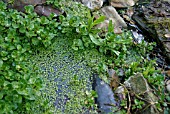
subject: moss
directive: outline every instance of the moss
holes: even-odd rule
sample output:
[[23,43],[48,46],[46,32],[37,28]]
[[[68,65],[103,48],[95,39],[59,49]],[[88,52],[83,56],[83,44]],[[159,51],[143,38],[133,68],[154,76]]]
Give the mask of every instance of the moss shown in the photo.
[[[55,106],[55,112],[53,113],[70,113],[68,114],[85,113],[92,111],[89,113],[95,113],[96,111],[88,106],[88,104],[86,104],[87,100],[87,96],[84,91],[92,91],[92,79],[93,71],[91,67],[92,67],[95,68],[99,62],[101,62],[104,60],[102,55],[100,54],[95,50],[78,51],[76,52],[71,49],[71,39],[69,42],[69,38],[62,38],[56,38],[55,42],[52,46],[47,49],[41,49],[41,52],[36,52],[35,50],[35,56],[34,54],[31,58],[30,56],[31,65],[33,62],[37,68],[38,66],[39,72],[44,80],[45,85],[45,89],[42,92],[42,98],[44,98],[48,100],[51,104]],[[89,65],[91,66],[90,68]],[[94,106],[95,108],[95,103]]]

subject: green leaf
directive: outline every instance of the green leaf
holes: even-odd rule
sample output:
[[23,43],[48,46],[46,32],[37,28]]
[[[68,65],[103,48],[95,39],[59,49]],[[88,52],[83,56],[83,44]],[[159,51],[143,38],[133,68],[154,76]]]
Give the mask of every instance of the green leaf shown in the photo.
[[3,60],[0,59],[0,69],[3,65]]
[[35,38],[33,38],[32,41],[33,45],[38,45],[39,44],[39,40]]
[[5,93],[1,91],[0,94],[0,100],[3,98],[4,94]]
[[21,104],[22,102],[22,96],[18,95],[13,95],[13,100],[16,104],[17,103]]
[[118,56],[119,56],[120,52],[115,50],[111,50]]
[[108,31],[109,32],[113,32],[114,30],[113,24],[111,19],[110,21],[109,19]]
[[5,81],[3,85],[4,86],[10,85],[10,82],[9,81]]
[[94,17],[92,17],[88,19],[88,30],[90,33],[90,31],[93,26],[93,21]]
[[34,11],[34,7],[32,5],[29,5],[25,6],[25,12],[29,14],[33,13]]
[[43,16],[41,18],[41,24],[43,24],[44,25],[49,23],[49,19],[48,21],[47,17]]
[[19,83],[15,81],[14,81],[10,84],[12,84],[12,86],[14,89],[19,88]]
[[0,86],[3,85],[5,80],[3,76],[0,76]]
[[36,80],[36,78],[30,78],[29,80],[29,84],[34,84]]
[[17,89],[18,94],[26,96],[27,94],[28,96],[28,91],[24,90],[19,90]]
[[17,28],[19,28],[19,24],[13,22],[12,25],[12,27],[16,29]]
[[21,50],[22,48],[22,46],[21,45],[17,45],[17,50]]
[[99,24],[105,20],[105,16],[101,16],[93,22],[92,27],[98,24]]
[[3,10],[7,8],[5,3],[1,1],[0,2],[0,10]]
[[101,46],[103,43],[99,41],[100,40],[96,38],[91,34],[89,34],[91,41],[95,44]]

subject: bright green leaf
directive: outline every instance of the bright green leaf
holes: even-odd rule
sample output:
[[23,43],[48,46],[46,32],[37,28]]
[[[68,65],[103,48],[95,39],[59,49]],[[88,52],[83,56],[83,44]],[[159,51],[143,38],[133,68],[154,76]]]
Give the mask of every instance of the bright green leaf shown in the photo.
[[98,24],[99,24],[105,20],[105,16],[101,16],[93,22],[92,27]]
[[99,45],[99,46],[103,44],[103,43],[99,41],[100,40],[96,38],[91,34],[89,34],[91,40],[94,44]]
[[3,65],[3,60],[0,59],[0,69]]

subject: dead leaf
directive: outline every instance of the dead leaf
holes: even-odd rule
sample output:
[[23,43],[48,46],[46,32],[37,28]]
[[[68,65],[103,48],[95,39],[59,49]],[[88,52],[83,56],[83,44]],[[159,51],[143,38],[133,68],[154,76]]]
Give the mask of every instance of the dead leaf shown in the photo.
[[170,76],[170,70],[168,70],[164,72],[166,73],[169,78]]
[[114,88],[115,90],[119,85],[120,81],[118,76],[116,75],[116,71],[112,69],[109,69],[108,72],[110,79],[111,77],[110,83],[110,87]]
[[127,15],[131,17],[132,17],[132,16],[134,13],[134,9],[133,8],[129,8],[128,10],[127,8]]
[[128,21],[130,21],[131,20],[129,16],[125,15],[123,15],[123,18]]

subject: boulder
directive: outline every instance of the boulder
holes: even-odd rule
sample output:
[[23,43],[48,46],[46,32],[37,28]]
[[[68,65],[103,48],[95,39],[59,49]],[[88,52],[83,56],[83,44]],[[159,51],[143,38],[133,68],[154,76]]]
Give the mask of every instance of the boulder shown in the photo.
[[127,26],[127,25],[123,19],[118,13],[114,7],[110,6],[107,6],[103,7],[100,11],[102,14],[106,16],[106,20],[102,23],[96,26],[96,28],[101,28],[106,29],[106,32],[108,27],[109,21],[110,20],[112,20],[112,22],[114,26],[114,32],[117,33],[121,33],[121,28],[126,28]]
[[111,7],[112,6],[116,8],[124,8],[132,6],[136,3],[135,2],[134,0],[110,0]]

